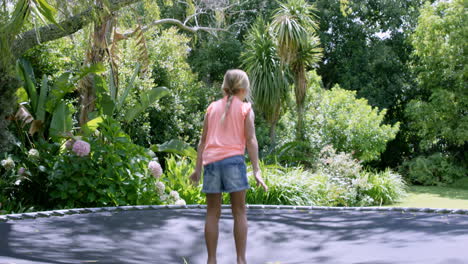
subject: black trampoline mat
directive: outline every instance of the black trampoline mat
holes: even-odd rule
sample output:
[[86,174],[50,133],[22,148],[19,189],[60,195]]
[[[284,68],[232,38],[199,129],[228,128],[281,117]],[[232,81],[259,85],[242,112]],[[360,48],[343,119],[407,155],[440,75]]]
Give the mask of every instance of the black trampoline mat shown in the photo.
[[[464,264],[468,264],[468,215],[412,212],[384,211],[297,210],[279,209],[248,209],[249,228],[247,250],[247,259],[249,264],[306,264],[310,263],[331,264]],[[101,212],[9,221],[0,223],[0,264],[13,263],[17,264],[34,263],[153,263],[158,264],[177,263],[204,264],[207,256],[204,238],[204,225],[205,209],[160,209],[158,210],[140,210]],[[223,209],[219,230],[218,257],[218,264],[236,264],[235,246],[232,233],[233,223],[230,209]]]

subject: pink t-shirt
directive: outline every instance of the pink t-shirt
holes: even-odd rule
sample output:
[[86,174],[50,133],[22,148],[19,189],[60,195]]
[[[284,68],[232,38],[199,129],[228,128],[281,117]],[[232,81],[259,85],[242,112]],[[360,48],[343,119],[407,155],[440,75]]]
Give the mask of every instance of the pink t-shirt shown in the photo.
[[203,165],[204,165],[233,156],[240,155],[244,155],[246,143],[245,132],[245,119],[251,108],[251,103],[243,103],[238,97],[233,96],[232,102],[223,122],[220,122],[226,106],[227,100],[227,95],[226,97],[211,103],[207,109],[207,114],[208,126],[205,147],[203,153]]

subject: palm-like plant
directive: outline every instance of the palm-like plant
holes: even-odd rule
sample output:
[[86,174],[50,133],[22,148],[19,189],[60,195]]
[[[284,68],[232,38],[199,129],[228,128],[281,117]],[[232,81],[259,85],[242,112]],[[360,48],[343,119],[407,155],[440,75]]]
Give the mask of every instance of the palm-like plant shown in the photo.
[[270,126],[270,140],[271,144],[270,149],[274,148],[275,142],[275,128],[280,116],[282,103],[287,95],[288,81],[284,70],[281,64],[280,59],[277,54],[276,45],[270,31],[270,26],[260,17],[253,26],[248,35],[246,41],[246,52],[242,54],[243,64],[250,77],[253,97],[256,105],[264,115]]
[[306,68],[313,66],[320,60],[322,52],[318,38],[315,33],[317,27],[316,18],[313,13],[317,11],[313,5],[308,4],[305,0],[287,0],[286,4],[282,2],[273,17],[272,27],[278,42],[278,53],[282,61],[289,65],[295,80],[295,94],[298,119],[296,136],[297,140],[303,140],[303,122],[304,106],[307,90]]

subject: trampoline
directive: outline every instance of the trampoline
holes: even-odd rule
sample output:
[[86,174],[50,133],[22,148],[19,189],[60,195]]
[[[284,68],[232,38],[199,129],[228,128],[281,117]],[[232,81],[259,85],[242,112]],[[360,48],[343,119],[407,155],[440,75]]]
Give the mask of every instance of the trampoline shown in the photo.
[[[414,264],[468,264],[468,210],[427,209],[411,208],[350,208],[248,205],[249,231],[247,249],[248,264],[310,264],[314,263],[329,264]],[[0,264],[53,263],[142,263],[169,264],[175,263],[206,264],[206,251],[204,241],[204,226],[205,206],[201,205],[183,206],[131,206],[61,210],[0,216]],[[235,247],[232,233],[233,221],[229,206],[224,205],[220,222],[218,250],[218,264],[235,264]]]

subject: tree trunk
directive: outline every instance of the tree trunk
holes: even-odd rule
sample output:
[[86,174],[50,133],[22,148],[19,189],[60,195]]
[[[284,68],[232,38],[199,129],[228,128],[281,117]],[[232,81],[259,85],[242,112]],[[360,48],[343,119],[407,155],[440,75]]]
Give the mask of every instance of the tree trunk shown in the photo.
[[276,128],[278,120],[277,120],[270,124],[269,134],[270,140],[270,141],[269,151],[267,152],[271,153],[275,150],[276,144]]
[[296,137],[296,141],[300,141],[304,140],[303,121],[304,119],[305,103],[307,88],[307,82],[305,70],[305,66],[301,63],[299,63],[293,66],[293,70],[295,79],[295,90],[296,104],[297,116]]
[[15,97],[15,92],[19,87],[19,81],[12,74],[12,70],[8,69],[4,66],[0,64],[0,129],[0,154],[3,158],[3,153],[11,150],[12,144],[14,138],[12,134],[7,129],[10,122],[8,119],[13,114],[15,107],[15,102],[17,101]]
[[[103,61],[105,55],[106,49],[106,37],[108,33],[112,31],[112,21],[108,16],[102,24],[96,24],[94,27],[93,41],[90,50],[87,55],[85,62],[85,65],[90,65],[99,63]],[[89,113],[93,112],[95,108],[96,92],[94,82],[95,74],[90,74],[81,79],[78,85],[78,89],[80,93],[80,97],[81,101],[80,106],[80,113],[79,122],[81,127],[88,122],[88,117]]]

